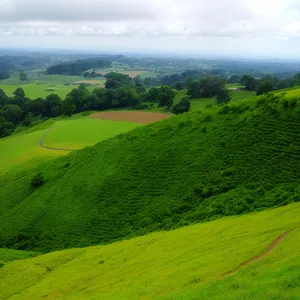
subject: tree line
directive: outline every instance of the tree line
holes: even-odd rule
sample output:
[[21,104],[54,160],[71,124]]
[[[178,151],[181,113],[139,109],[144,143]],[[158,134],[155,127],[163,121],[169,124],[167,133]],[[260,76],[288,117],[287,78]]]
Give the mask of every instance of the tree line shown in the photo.
[[31,126],[43,120],[63,115],[68,116],[77,113],[94,110],[103,110],[123,108],[142,109],[147,109],[155,104],[160,107],[164,107],[176,113],[181,113],[189,110],[190,104],[188,97],[183,99],[174,106],[174,100],[176,93],[171,87],[167,86],[154,87],[147,90],[139,77],[133,79],[127,75],[116,73],[110,73],[106,75],[106,82],[104,88],[96,88],[92,90],[88,89],[83,83],[75,88],[67,95],[65,99],[61,99],[57,94],[51,94],[45,98],[39,98],[32,100],[26,97],[24,90],[21,88],[17,88],[12,97],[8,97],[3,90],[0,89],[0,138],[9,135],[19,126]]
[[259,95],[273,91],[292,87],[300,85],[300,73],[298,73],[293,76],[289,78],[281,79],[278,78],[271,75],[266,75],[263,77],[259,79],[257,79],[250,75],[243,75],[240,79],[240,81],[241,85],[245,86],[245,89],[251,91],[256,91],[256,94]]
[[49,67],[46,71],[48,74],[52,75],[56,74],[57,75],[65,75],[80,76],[87,70],[97,68],[110,68],[112,63],[108,60],[98,59],[86,59],[84,60],[79,60],[70,62],[62,63],[55,65]]

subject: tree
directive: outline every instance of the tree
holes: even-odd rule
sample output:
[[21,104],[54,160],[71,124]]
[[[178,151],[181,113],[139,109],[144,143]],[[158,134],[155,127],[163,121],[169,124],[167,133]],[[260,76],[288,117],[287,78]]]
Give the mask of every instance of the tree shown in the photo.
[[16,89],[13,93],[13,95],[17,96],[15,97],[20,97],[24,99],[25,99],[25,93],[23,89],[24,88],[20,88],[20,87]]
[[14,124],[18,124],[20,122],[23,112],[21,108],[17,105],[12,104],[9,104],[5,105],[1,112],[2,115],[5,119]]
[[116,107],[135,107],[139,102],[139,98],[135,91],[134,90],[130,88],[125,86],[118,87],[115,91],[113,99],[113,106]]
[[110,88],[117,88],[122,85],[129,85],[131,81],[131,77],[129,75],[115,72],[109,72],[111,73],[107,73],[105,76],[107,79],[105,84],[105,88],[109,89]]
[[190,99],[188,96],[184,96],[180,101],[180,102],[173,106],[171,111],[175,114],[181,114],[185,112],[188,112],[190,109],[191,104]]
[[184,83],[185,82],[179,81],[174,83],[174,87],[177,91],[182,90],[183,90],[185,86]]
[[188,95],[189,95],[193,98],[209,97],[213,97],[224,87],[226,80],[225,78],[217,76],[208,76],[210,77],[203,78],[199,80],[195,80],[191,81],[188,85]]
[[44,101],[44,107],[43,112],[44,116],[49,117],[55,117],[61,114],[61,109],[63,105],[62,99],[57,95],[55,94],[50,94],[49,97],[48,95]]
[[15,125],[11,122],[10,122],[4,118],[5,117],[0,116],[0,137],[2,137],[10,135],[12,133],[14,126]]
[[233,83],[240,83],[241,79],[241,76],[239,75],[232,75],[227,81],[227,83],[230,83],[228,84]]
[[229,94],[228,90],[224,89],[221,89],[217,94],[216,100],[217,98],[217,103],[218,105],[222,104],[226,104],[230,102],[231,98],[230,94]]
[[68,98],[69,96],[72,100],[72,101],[76,108],[76,112],[81,112],[85,110],[85,101],[86,97],[90,95],[90,93],[87,89],[84,84],[80,84],[78,88],[74,89],[69,93]]
[[105,88],[108,89],[114,89],[118,88],[121,84],[119,81],[112,79],[110,79],[110,78],[106,80],[105,84]]
[[270,92],[276,89],[276,85],[278,84],[278,80],[275,78],[269,75],[263,77],[259,82],[257,86],[256,91],[257,95],[259,95]]
[[88,72],[84,72],[83,75],[84,78],[90,78],[91,76],[92,75]]
[[1,109],[8,103],[9,99],[9,98],[1,88],[0,91],[0,109]]
[[4,80],[10,78],[10,75],[8,71],[4,70],[0,70],[0,80]]
[[96,110],[100,108],[100,101],[97,96],[93,93],[89,95],[85,98],[85,102],[84,105],[85,110]]
[[63,102],[63,104],[61,108],[61,112],[62,114],[70,116],[71,115],[76,112],[76,107],[71,96],[69,95],[68,94],[66,98]]
[[173,90],[168,86],[160,86],[162,87],[158,88],[158,92],[156,96],[156,100],[158,103],[160,107],[167,106],[169,110],[170,108],[173,104],[174,98],[176,94],[174,90]]
[[256,85],[257,83],[255,79],[255,78],[250,75],[243,75],[240,82],[244,87],[245,85],[245,89],[250,91],[254,91],[256,89]]
[[158,96],[159,91],[158,88],[150,88],[147,93],[144,94],[143,99],[144,102],[158,102],[157,98]]
[[26,104],[26,111],[30,112],[34,115],[38,116],[39,115],[43,115],[45,114],[44,107],[45,99],[39,98],[37,98],[37,99],[29,101]]
[[20,81],[27,81],[28,79],[26,73],[22,72],[19,73]]

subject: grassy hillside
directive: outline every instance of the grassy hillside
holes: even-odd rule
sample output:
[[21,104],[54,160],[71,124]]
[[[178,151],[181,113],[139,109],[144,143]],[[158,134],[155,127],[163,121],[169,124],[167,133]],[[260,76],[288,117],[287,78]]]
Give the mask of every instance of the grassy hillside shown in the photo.
[[[191,223],[211,220],[229,215],[235,215],[299,201],[300,157],[300,104],[297,99],[281,93],[275,93],[228,106],[220,107],[174,117],[162,122],[139,128],[127,133],[74,153],[20,174],[9,174],[0,178],[0,192],[2,199],[0,206],[0,246],[45,251],[70,247],[80,247],[109,242],[158,230],[175,228]],[[33,177],[41,171],[46,184],[33,190],[30,183]]]
[[44,146],[60,148],[79,149],[84,147],[88,145],[93,145],[96,143],[106,139],[131,130],[140,124],[126,122],[108,121],[91,119],[85,118],[80,119],[72,120],[66,120],[60,121],[55,123],[48,135],[44,138],[43,142]]
[[293,231],[270,254],[260,261],[245,267],[235,274],[222,278],[221,275],[251,257],[260,254],[279,235],[289,229],[300,225],[300,203],[284,207],[244,216],[226,218],[213,222],[182,228],[174,231],[156,233],[141,237],[104,246],[67,250],[39,256],[35,258],[4,264],[0,272],[0,286],[1,294],[4,299],[100,299],[104,300],[123,299],[253,299],[298,299],[300,290],[299,279],[300,255],[299,247],[294,247],[300,243],[300,229]]

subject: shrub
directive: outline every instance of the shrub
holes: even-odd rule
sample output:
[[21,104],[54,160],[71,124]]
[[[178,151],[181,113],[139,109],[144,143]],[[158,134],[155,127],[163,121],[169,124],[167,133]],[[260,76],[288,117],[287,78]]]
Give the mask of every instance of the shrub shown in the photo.
[[45,183],[44,178],[42,173],[39,173],[37,174],[32,178],[31,183],[31,187],[33,188],[37,188],[41,186]]

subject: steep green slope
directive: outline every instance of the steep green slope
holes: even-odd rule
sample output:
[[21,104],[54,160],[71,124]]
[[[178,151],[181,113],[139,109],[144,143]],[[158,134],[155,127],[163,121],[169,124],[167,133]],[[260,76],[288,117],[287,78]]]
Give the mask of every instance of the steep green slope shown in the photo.
[[[300,158],[300,102],[294,98],[278,93],[259,97],[236,104],[178,116],[162,122],[139,128],[127,133],[48,163],[41,165],[36,169],[6,176],[0,179],[0,192],[2,200],[0,204],[0,246],[9,246],[18,249],[31,249],[42,251],[92,245],[134,236],[157,230],[175,228],[187,224],[263,209],[267,207],[287,204],[299,200]],[[43,173],[45,184],[39,188],[33,190],[30,185],[31,178],[39,172]]]
[[294,247],[300,243],[300,229],[293,231],[270,253],[260,261],[244,267],[232,276],[220,277],[223,273],[232,269],[248,258],[258,255],[279,235],[292,228],[300,225],[300,203],[295,203],[288,206],[243,216],[226,218],[211,222],[182,228],[169,232],[160,232],[126,241],[118,242],[110,245],[60,251],[30,259],[8,263],[0,271],[0,294],[3,299],[81,299],[122,300],[133,299],[299,299],[299,276],[300,256],[299,247]]

